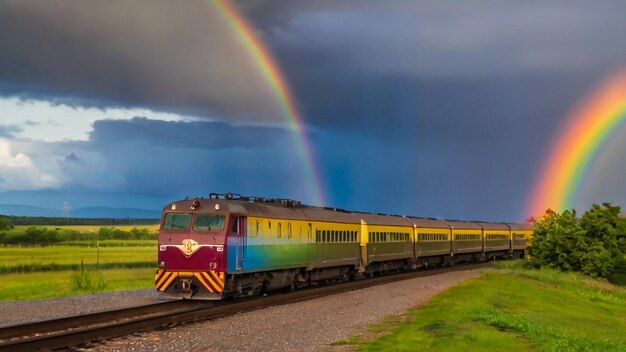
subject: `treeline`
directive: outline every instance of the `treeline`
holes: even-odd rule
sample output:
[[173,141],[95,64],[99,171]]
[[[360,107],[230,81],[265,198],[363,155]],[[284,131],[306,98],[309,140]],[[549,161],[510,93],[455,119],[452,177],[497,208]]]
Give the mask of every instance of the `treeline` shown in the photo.
[[595,204],[579,218],[574,210],[569,210],[559,213],[549,210],[541,217],[533,219],[535,229],[529,253],[531,257],[530,263],[536,266],[544,266],[556,268],[566,271],[578,271],[593,277],[607,277],[626,268],[626,219],[620,218],[620,207],[605,203],[601,205]]
[[110,227],[102,227],[96,232],[84,232],[68,229],[50,229],[43,227],[38,227],[32,226],[22,232],[10,231],[0,231],[0,243],[5,244],[50,244],[75,241],[89,241],[93,242],[107,240],[157,240],[157,232],[144,228],[142,229],[134,228],[128,231]]
[[55,226],[78,225],[104,226],[127,225],[153,225],[159,223],[159,219],[155,219],[111,218],[75,218],[53,217],[40,217],[18,216],[10,216],[0,215],[0,223],[6,218],[12,225]]

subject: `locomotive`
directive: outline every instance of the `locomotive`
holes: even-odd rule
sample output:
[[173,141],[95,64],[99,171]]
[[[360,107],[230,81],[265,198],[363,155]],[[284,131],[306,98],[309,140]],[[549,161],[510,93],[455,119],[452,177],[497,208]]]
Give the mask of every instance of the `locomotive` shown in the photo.
[[370,277],[394,271],[409,270],[422,267],[484,261],[497,258],[523,258],[533,231],[532,225],[448,220],[349,211],[333,208],[310,206],[288,199],[272,199],[213,193],[207,198],[186,199],[169,203],[163,210],[158,239],[158,267],[155,279],[156,289],[166,295],[179,298],[216,300],[255,295],[274,290],[299,288],[329,280],[351,280],[358,276]]

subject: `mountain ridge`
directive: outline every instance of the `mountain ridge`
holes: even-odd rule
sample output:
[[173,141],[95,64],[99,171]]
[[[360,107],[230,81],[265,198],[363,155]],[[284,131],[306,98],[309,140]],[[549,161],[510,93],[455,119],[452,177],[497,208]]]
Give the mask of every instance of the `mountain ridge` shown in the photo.
[[64,210],[61,208],[57,209],[35,206],[15,204],[0,204],[0,215],[17,216],[63,217],[68,216],[74,218],[114,218],[157,219],[161,217],[161,210],[155,210],[127,207],[109,207],[103,206],[83,207],[70,210],[68,214],[64,214]]

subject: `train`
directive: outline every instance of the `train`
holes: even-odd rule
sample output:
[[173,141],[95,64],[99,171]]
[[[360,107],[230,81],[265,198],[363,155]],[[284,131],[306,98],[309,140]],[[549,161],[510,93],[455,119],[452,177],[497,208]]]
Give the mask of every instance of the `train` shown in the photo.
[[294,200],[278,198],[246,197],[231,193],[223,194],[211,193],[208,198],[183,199],[164,206],[158,234],[158,266],[155,278],[155,289],[167,296],[186,299],[218,300],[258,295],[271,291],[296,289],[329,281],[352,280],[358,277],[371,277],[406,270],[468,262],[478,262],[496,259],[523,258],[533,232],[532,224],[521,224],[450,220],[350,211],[341,209],[306,205]]

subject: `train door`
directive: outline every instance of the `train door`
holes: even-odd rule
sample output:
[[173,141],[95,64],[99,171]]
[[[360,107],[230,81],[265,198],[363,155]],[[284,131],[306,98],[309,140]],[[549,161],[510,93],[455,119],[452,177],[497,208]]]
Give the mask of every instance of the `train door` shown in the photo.
[[316,241],[320,241],[314,238],[313,228],[311,223],[307,223],[307,228],[306,241],[308,249],[308,261],[307,270],[311,270],[315,267],[316,263]]
[[238,216],[234,215],[231,219],[231,237],[233,240],[230,244],[235,247],[234,253],[235,271],[241,271],[243,267],[243,263],[246,258],[247,237],[246,224],[246,218],[242,216]]

